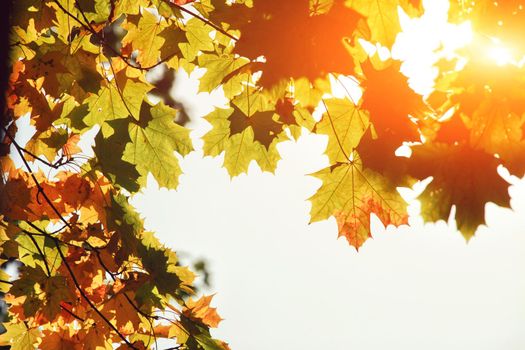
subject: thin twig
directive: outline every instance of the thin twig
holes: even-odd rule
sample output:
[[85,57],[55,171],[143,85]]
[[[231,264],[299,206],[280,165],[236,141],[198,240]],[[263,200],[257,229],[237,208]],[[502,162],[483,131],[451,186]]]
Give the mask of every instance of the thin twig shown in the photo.
[[106,318],[106,317],[96,306],[85,293],[85,292],[81,287],[71,267],[67,261],[65,256],[60,247],[58,240],[51,236],[51,238],[54,242],[59,254],[61,259],[69,273],[72,279],[75,286],[83,298],[89,305],[110,327],[129,347],[135,350],[139,350],[122,334],[110,320]]
[[60,305],[61,308],[76,319],[82,322],[86,322],[84,321],[86,320],[77,315],[67,308],[62,305]]
[[235,41],[239,40],[240,39],[230,34],[222,28],[203,17],[196,13],[185,8],[181,5],[176,4],[172,2],[168,2],[169,5],[174,7],[190,15],[208,25],[224,35]]
[[[139,350],[132,344],[126,338],[102,313],[89,298],[81,287],[73,271],[60,247],[60,241],[55,237],[48,235],[47,232],[37,227],[36,225],[30,224],[30,226],[51,239],[54,243],[58,251],[59,256],[66,267],[77,289],[81,295],[89,305],[110,327],[129,347],[135,350]],[[31,175],[39,191],[44,197],[46,201],[51,207],[55,213],[59,216],[60,220],[64,222],[68,228],[72,229],[71,225],[61,214],[48,197],[33,173],[31,168],[23,156],[21,149],[23,149],[9,133],[7,129],[3,125],[3,129],[12,142],[23,161],[24,164],[27,170]],[[36,244],[37,249],[41,252],[40,247]],[[47,266],[47,261],[45,260],[45,256],[43,256],[46,264]],[[49,267],[47,268],[50,275]]]
[[7,136],[15,147],[24,164],[24,165],[35,183],[37,187],[38,191],[37,197],[41,193],[45,200],[59,218],[68,228],[72,228],[71,224],[66,220],[54,205],[43,189],[33,172],[32,169],[23,155],[22,148],[17,142],[13,136],[9,132],[5,126],[1,126]]
[[[155,64],[145,67],[134,64],[130,61],[130,58],[125,56],[105,41],[105,40],[89,23],[84,23],[78,18],[68,11],[62,5],[58,0],[53,0],[62,11],[90,33],[97,38],[98,42],[100,42],[103,46],[109,50],[116,56],[122,59],[126,65],[132,68],[137,69],[143,71],[148,71],[164,63],[176,55],[176,53],[169,55]],[[79,11],[86,20],[87,20],[84,13],[81,8],[78,8]]]
[[[158,316],[148,314],[142,311],[131,299],[124,291],[123,294],[128,303],[141,315],[146,318],[150,326],[151,331],[149,335],[151,338],[152,334],[154,339],[156,349],[158,348],[157,341],[157,337],[153,325],[152,320],[158,320]],[[116,281],[113,272],[107,267],[103,261],[97,248],[92,246],[88,243],[90,248],[94,251],[100,264],[103,268],[110,276],[113,281]]]
[[55,164],[53,164],[38,156],[37,156],[31,152],[24,148],[20,149],[25,153],[33,158],[33,159],[38,161],[49,167],[56,169],[58,169],[58,166]]

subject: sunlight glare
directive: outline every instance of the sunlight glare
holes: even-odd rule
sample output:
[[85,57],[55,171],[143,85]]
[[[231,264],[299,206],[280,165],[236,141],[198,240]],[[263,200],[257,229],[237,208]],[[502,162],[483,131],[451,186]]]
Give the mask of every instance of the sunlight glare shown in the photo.
[[433,65],[441,59],[451,59],[457,56],[456,50],[466,46],[473,40],[473,34],[470,22],[466,22],[458,24],[452,24],[448,22],[449,1],[445,0],[423,1],[425,12],[420,18],[411,18],[400,10],[400,16],[402,31],[398,36],[392,51],[392,57],[403,61],[402,71],[408,78],[411,86],[416,92],[426,95],[432,92],[435,80],[439,71]]
[[489,58],[493,60],[498,66],[503,66],[512,63],[513,59],[512,55],[510,51],[510,50],[505,47],[501,46],[496,46],[489,48],[488,53]]

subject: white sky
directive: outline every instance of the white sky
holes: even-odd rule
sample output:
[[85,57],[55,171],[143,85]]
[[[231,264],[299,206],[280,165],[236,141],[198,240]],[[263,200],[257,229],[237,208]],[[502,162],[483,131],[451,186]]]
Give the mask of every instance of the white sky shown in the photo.
[[[328,165],[322,153],[327,142],[323,137],[310,135],[278,146],[282,157],[275,175],[263,173],[253,163],[248,174],[231,180],[222,166],[222,158],[204,158],[199,150],[181,161],[185,174],[181,176],[179,191],[159,190],[152,180],[146,190],[134,198],[134,203],[146,219],[147,228],[156,231],[160,240],[176,250],[207,259],[212,274],[214,302],[224,320],[213,335],[230,343],[232,349],[302,349],[481,350],[525,350],[525,183],[518,181],[511,189],[513,211],[489,205],[487,217],[488,227],[481,227],[476,236],[467,244],[459,233],[443,222],[424,226],[417,216],[411,218],[411,227],[385,228],[374,222],[374,239],[367,241],[358,254],[344,239],[337,240],[336,220],[308,225],[310,204],[306,200],[321,185],[318,180],[304,175]],[[411,54],[427,52],[444,36],[451,40],[462,36],[446,34],[450,27],[443,27],[443,15],[407,24],[405,38],[412,46]],[[197,94],[195,81],[181,76],[176,94],[193,106],[193,135],[198,150],[202,143],[198,138],[210,127],[199,117],[209,112],[212,104],[221,103],[219,95]],[[418,57],[405,57],[428,70],[428,61]],[[444,11],[441,1],[426,1],[427,6],[436,6],[435,11]],[[411,81],[423,91],[429,84],[423,80]],[[410,64],[406,71],[418,69]]]

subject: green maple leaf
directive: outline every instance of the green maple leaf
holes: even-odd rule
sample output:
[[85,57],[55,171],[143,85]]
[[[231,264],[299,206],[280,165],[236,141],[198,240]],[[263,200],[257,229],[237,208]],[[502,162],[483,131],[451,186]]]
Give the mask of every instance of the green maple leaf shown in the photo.
[[350,155],[358,144],[365,131],[368,126],[369,118],[368,113],[364,110],[362,110],[351,101],[347,99],[340,99],[335,98],[322,101],[327,109],[320,122],[315,125],[314,132],[328,136],[328,144],[326,152],[331,164],[347,161],[345,154]]
[[[268,119],[268,115],[272,116],[273,112],[256,112],[249,117],[238,108],[230,108],[228,109],[216,109],[206,117],[206,120],[212,124],[212,130],[203,136],[204,144],[203,150],[205,155],[216,156],[224,152],[224,161],[223,165],[232,177],[247,172],[252,159],[256,161],[263,171],[273,172],[280,157],[276,147],[283,126],[276,123],[272,118]],[[257,129],[258,138],[253,130]],[[259,124],[249,124],[250,121],[254,122]],[[267,143],[266,147],[263,143]]]
[[148,0],[116,0],[115,3],[115,13],[119,14],[119,13],[132,15],[136,15],[140,13],[141,8],[144,8],[149,6],[150,1]]
[[185,32],[180,28],[176,21],[168,27],[161,31],[158,36],[164,39],[164,43],[160,49],[161,59],[165,60],[167,66],[171,68],[175,69],[179,68],[179,58],[182,54],[180,44],[187,43]]
[[[128,125],[129,121],[125,119],[120,119],[107,122],[115,132],[109,137],[104,137],[102,133],[98,133],[95,139],[95,145],[93,149],[97,158],[97,163],[104,174],[116,184],[123,187],[132,193],[137,192],[140,188],[138,181],[140,175],[133,164],[125,161],[122,158],[126,145],[131,141],[128,129]],[[106,151],[111,148],[111,152]]]
[[301,78],[294,81],[294,98],[297,102],[299,106],[306,108],[313,109],[318,105],[321,100],[323,94],[322,89],[317,86],[313,86],[309,80],[305,78]]
[[370,237],[370,214],[375,213],[385,225],[390,224],[399,225],[407,222],[406,203],[399,194],[394,186],[384,177],[368,169],[363,169],[359,160],[346,163],[339,163],[318,172],[312,175],[321,180],[323,184],[310,199],[312,203],[311,214],[311,222],[324,220],[332,216],[336,217],[339,228],[339,235],[345,237],[350,244],[358,248]]
[[235,176],[248,171],[248,167],[252,160],[256,161],[263,171],[273,172],[275,170],[277,163],[280,158],[275,148],[271,147],[267,150],[262,144],[255,142],[253,128],[249,127],[240,133],[232,136],[229,140],[225,150],[224,164],[223,165],[228,171],[231,176]]
[[[155,15],[145,9],[136,26],[131,20],[126,22],[122,25],[127,31],[126,36],[122,39],[123,45],[130,44],[134,50],[138,51],[137,61],[144,67],[148,67],[157,63],[160,57],[160,49],[164,46],[165,39],[158,34],[168,25],[163,18]],[[127,17],[132,19],[132,15]]]
[[[108,18],[110,12],[111,4],[110,0],[76,0],[75,4],[78,10],[83,12],[86,17],[90,23],[100,23],[105,22]],[[82,16],[81,14],[78,15]]]
[[180,43],[179,46],[185,57],[189,61],[193,61],[197,55],[201,51],[214,51],[214,45],[212,40],[210,34],[213,28],[205,24],[201,21],[192,17],[185,25],[187,43]]
[[115,262],[120,265],[132,255],[137,256],[137,248],[140,243],[139,237],[143,230],[143,222],[138,214],[129,203],[127,198],[121,194],[111,196],[111,206],[107,207],[106,212],[108,219],[108,228],[117,232],[122,244],[115,253]]
[[[39,246],[45,256],[45,258],[40,255],[33,242],[27,234],[21,234],[16,237],[16,241],[18,244],[18,259],[25,265],[32,268],[39,268],[43,270],[45,266],[44,258],[46,260],[48,265],[52,268],[57,263],[58,255],[58,251],[54,248],[54,244],[50,238],[41,236],[35,236],[34,240]],[[44,221],[40,224],[35,222],[35,226],[41,226],[45,227],[49,222]],[[34,276],[33,280],[38,280]]]
[[223,80],[231,73],[234,72],[249,62],[248,59],[230,54],[215,55],[213,54],[203,54],[198,57],[198,62],[200,66],[206,68],[206,73],[199,79],[199,91],[211,91],[223,83],[224,92],[227,97],[233,97],[242,91],[241,81],[246,80],[244,76],[242,77],[235,75],[226,81]]
[[102,86],[96,95],[92,95],[84,101],[89,107],[89,113],[84,117],[83,121],[87,126],[100,125],[107,121],[124,118],[131,117],[138,119],[141,105],[147,92],[152,88],[149,84],[133,79],[129,79],[124,75],[119,72],[116,78],[110,81],[106,81]]
[[174,189],[178,186],[178,178],[182,171],[174,152],[184,156],[194,149],[189,134],[189,130],[175,123],[175,121],[177,111],[160,103],[152,107],[145,102],[141,111],[139,124],[135,123],[130,124],[129,131],[131,142],[126,145],[122,159],[136,166],[137,171],[144,177],[150,172],[157,181],[159,186]]
[[155,283],[156,287],[160,293],[165,295],[182,296],[179,292],[193,293],[191,286],[195,276],[187,267],[179,266],[177,264],[178,259],[175,253],[169,249],[165,248],[152,234],[144,233],[140,244],[138,245],[137,254],[141,258],[144,269],[150,273],[152,279]]
[[[103,78],[97,70],[97,59],[98,49],[94,44],[91,51],[80,49],[76,50],[73,54],[65,56],[64,64],[68,69],[70,73],[62,78],[61,81],[62,85],[68,86],[70,95],[74,96],[77,102],[81,103],[86,93],[91,93],[96,94],[100,88],[101,82]],[[81,91],[74,85],[76,82],[81,89]]]
[[41,333],[38,327],[29,328],[22,322],[18,323],[3,323],[3,325],[6,329],[6,332],[0,335],[0,345],[5,346],[10,346],[10,350],[22,350],[35,349],[40,339]]

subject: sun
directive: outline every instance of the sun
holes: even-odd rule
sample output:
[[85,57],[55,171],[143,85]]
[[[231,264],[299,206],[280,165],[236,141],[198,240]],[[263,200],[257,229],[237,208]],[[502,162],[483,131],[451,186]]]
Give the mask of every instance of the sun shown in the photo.
[[514,63],[513,57],[512,53],[510,49],[498,43],[494,46],[487,49],[487,54],[488,58],[495,62],[496,66],[505,66],[505,65]]
[[450,23],[448,14],[450,5],[448,0],[422,0],[425,11],[421,17],[412,18],[400,10],[400,21],[402,29],[391,51],[392,58],[404,61],[401,70],[409,79],[409,83],[414,90],[427,97],[434,90],[435,80],[439,73],[436,63],[441,60],[453,60],[457,61],[456,70],[461,70],[469,60],[483,60],[487,66],[501,67],[509,65],[522,66],[525,62],[525,58],[521,61],[517,60],[515,50],[507,43],[503,42],[497,38],[491,37],[475,32],[470,21],[459,23]]

